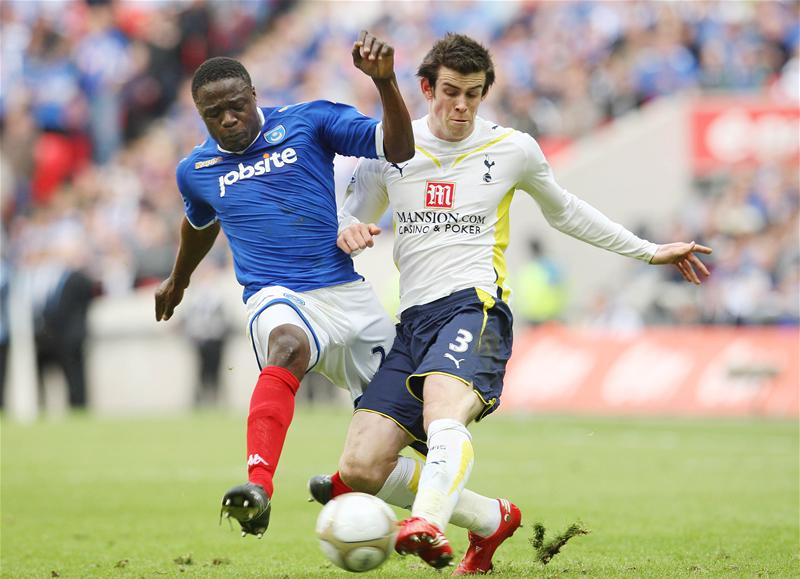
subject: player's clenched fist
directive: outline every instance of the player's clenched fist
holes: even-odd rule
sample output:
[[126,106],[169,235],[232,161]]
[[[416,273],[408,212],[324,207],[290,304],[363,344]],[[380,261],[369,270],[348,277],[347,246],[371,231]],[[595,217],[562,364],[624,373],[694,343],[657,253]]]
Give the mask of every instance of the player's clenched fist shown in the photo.
[[155,294],[155,313],[157,321],[169,320],[173,314],[175,308],[181,301],[186,287],[176,283],[171,275],[160,285]]
[[352,51],[353,62],[356,67],[375,80],[384,79],[389,79],[394,76],[393,61],[393,57],[394,51],[393,47],[364,30],[359,33],[359,38],[354,44]]
[[367,247],[373,247],[374,244],[373,237],[381,233],[381,229],[373,223],[367,224],[361,223],[357,223],[344,228],[339,235],[337,241],[337,246],[346,253],[354,256]]

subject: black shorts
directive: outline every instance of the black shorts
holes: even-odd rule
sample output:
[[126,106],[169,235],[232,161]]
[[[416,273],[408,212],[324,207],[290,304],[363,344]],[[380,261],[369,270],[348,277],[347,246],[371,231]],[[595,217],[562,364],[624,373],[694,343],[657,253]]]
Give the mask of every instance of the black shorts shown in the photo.
[[356,411],[370,411],[389,417],[414,438],[414,448],[422,452],[427,438],[423,427],[422,408],[422,386],[426,375],[441,374],[453,377],[472,387],[484,404],[484,408],[475,420],[479,420],[498,408],[506,365],[512,350],[512,315],[507,305],[501,300],[481,290],[472,288],[462,290],[428,304],[413,307],[403,312],[391,350],[359,401]]

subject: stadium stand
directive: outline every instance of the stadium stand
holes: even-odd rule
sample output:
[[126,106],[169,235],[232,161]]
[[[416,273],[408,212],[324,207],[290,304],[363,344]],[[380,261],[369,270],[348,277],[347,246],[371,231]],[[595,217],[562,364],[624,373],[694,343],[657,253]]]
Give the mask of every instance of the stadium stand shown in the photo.
[[[424,111],[414,80],[414,67],[433,38],[451,29],[481,37],[491,46],[501,73],[483,114],[536,135],[551,156],[573,141],[662,96],[690,92],[763,95],[797,102],[800,7],[797,3],[457,3],[364,4],[356,15],[340,9],[335,3],[247,2],[92,2],[50,3],[3,2],[0,8],[4,32],[0,113],[2,121],[3,251],[16,271],[46,267],[60,260],[56,248],[67,243],[82,249],[90,275],[105,295],[122,295],[167,275],[176,246],[175,229],[182,207],[174,185],[174,164],[204,135],[185,83],[195,66],[210,54],[238,54],[263,84],[256,87],[263,103],[294,102],[322,96],[355,104],[366,113],[375,115],[377,103],[368,85],[342,56],[362,26],[385,35],[397,46],[399,78],[415,115]],[[794,291],[798,277],[797,251],[792,225],[797,220],[797,166],[761,164],[701,181],[687,211],[696,217],[679,216],[689,236],[717,246],[712,302],[669,308],[655,298],[642,313],[646,321],[668,323],[798,323]]]

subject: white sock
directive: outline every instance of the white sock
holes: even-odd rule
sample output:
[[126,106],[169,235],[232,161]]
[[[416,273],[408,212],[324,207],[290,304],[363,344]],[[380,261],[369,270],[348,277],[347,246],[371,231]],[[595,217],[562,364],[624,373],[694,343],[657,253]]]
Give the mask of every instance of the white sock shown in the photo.
[[409,510],[410,510],[415,498],[419,479],[422,469],[422,462],[405,456],[400,456],[394,469],[390,474],[376,496],[390,504]]
[[[500,526],[500,510],[497,500],[480,495],[465,488],[460,495],[449,522],[459,527],[467,529],[482,537],[491,536]],[[420,460],[404,456],[400,456],[395,467],[376,496],[392,505],[409,510],[414,501],[423,464]]]
[[431,422],[428,428],[428,456],[420,477],[418,492],[412,507],[412,516],[423,518],[434,524],[441,530],[445,528],[450,519],[460,495],[469,477],[474,461],[474,453],[471,443],[471,437],[465,426],[456,420],[448,419],[440,419]]
[[466,528],[481,537],[487,537],[493,534],[499,528],[501,520],[501,513],[498,501],[478,494],[465,488],[461,494],[449,522],[459,527]]

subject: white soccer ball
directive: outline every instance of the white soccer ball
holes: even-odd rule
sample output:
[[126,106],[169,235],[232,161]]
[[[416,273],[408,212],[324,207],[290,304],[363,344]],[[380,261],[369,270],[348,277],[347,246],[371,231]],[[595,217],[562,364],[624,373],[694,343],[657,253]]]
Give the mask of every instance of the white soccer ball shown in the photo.
[[393,511],[385,502],[378,498],[364,493],[353,492],[341,495],[327,503],[319,514],[316,525],[316,531],[322,551],[329,560],[340,568],[354,572],[363,572],[376,568],[386,560],[394,549],[397,531],[397,521]]

